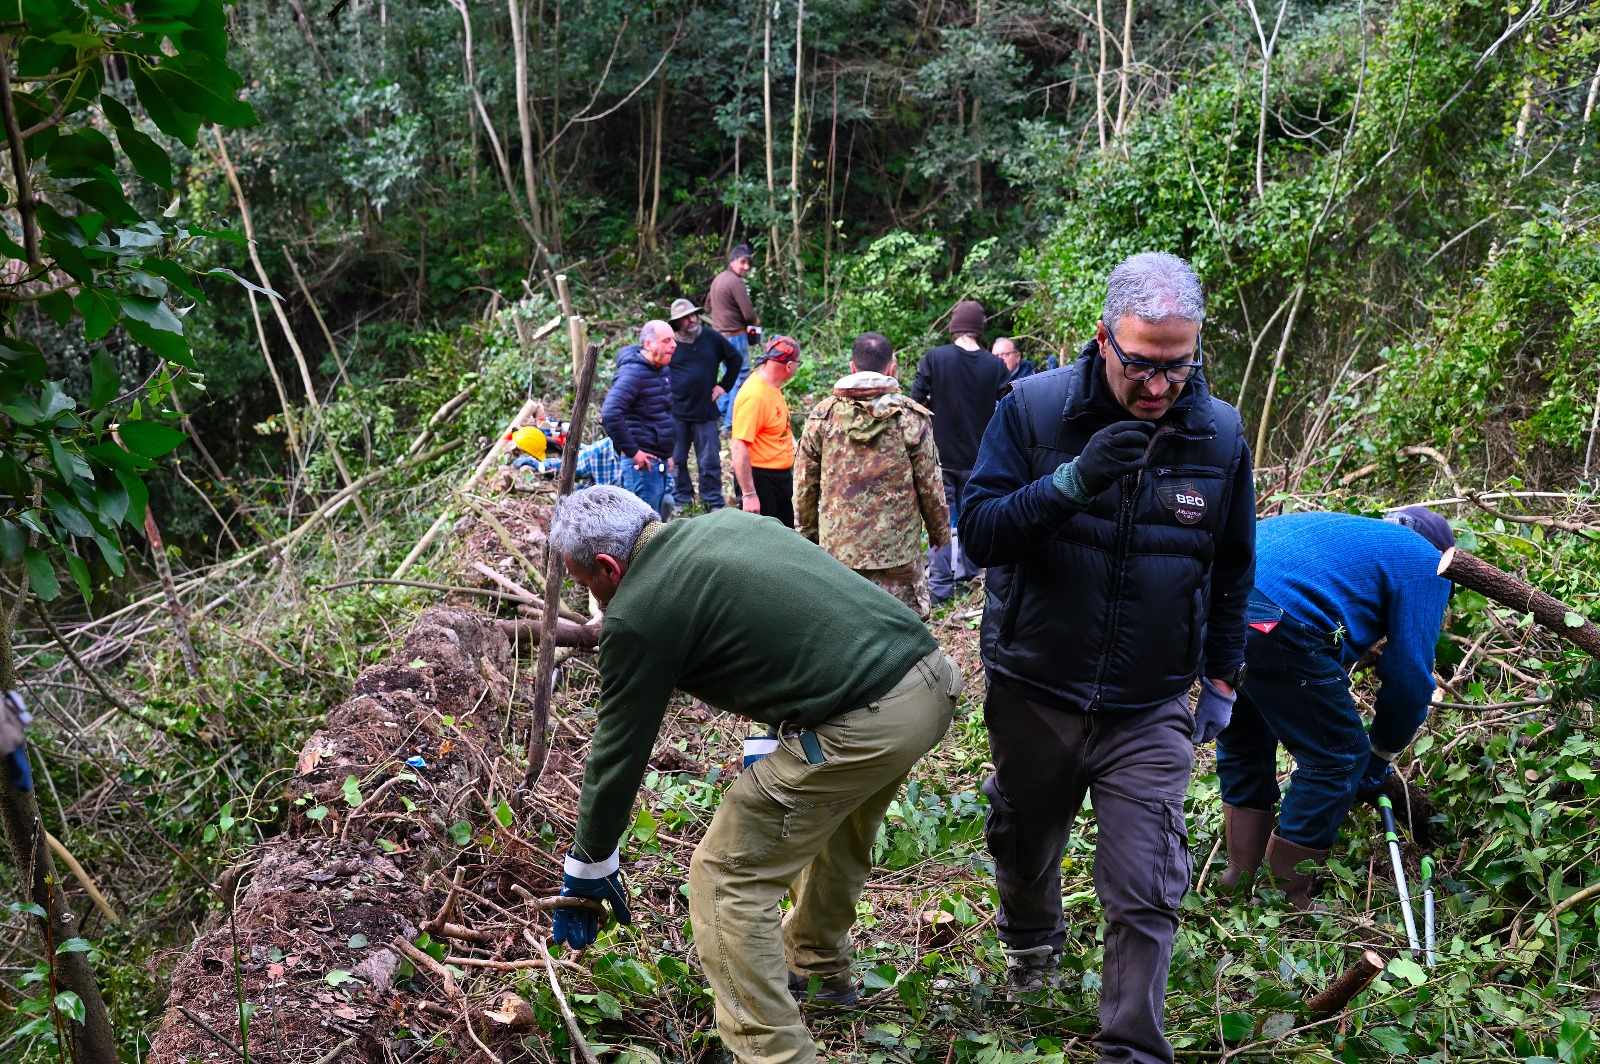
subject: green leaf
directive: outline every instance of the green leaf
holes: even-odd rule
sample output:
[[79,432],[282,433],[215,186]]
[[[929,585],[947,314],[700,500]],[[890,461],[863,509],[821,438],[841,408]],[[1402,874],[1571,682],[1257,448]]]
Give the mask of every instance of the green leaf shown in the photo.
[[217,267],[205,272],[207,276],[222,276],[230,278],[242,286],[250,290],[273,299],[281,301],[283,297],[271,289],[252,282],[233,271],[224,267]]
[[130,126],[116,128],[118,142],[140,176],[158,186],[169,189],[174,185],[171,163],[167,154],[151,137]]
[[324,805],[319,804],[306,812],[306,818],[314,822],[319,822],[325,818],[328,814],[328,808]]
[[1393,1055],[1404,1058],[1410,1058],[1410,1049],[1405,1032],[1395,1027],[1378,1027],[1366,1032],[1387,1051]]
[[114,476],[101,476],[93,492],[96,512],[107,527],[114,528],[121,523],[127,515],[130,503],[128,489]]
[[138,219],[139,214],[128,202],[119,183],[112,180],[90,180],[65,188],[68,194],[93,208],[98,212],[119,223],[129,223]]
[[327,972],[324,979],[328,986],[337,987],[356,980],[356,978],[350,971],[337,969]]
[[85,1017],[85,1007],[80,997],[72,991],[62,991],[55,996],[54,1005],[57,1011],[67,1016],[80,1025],[84,1023]]
[[80,937],[72,937],[61,943],[56,949],[56,954],[83,953],[89,953],[93,948],[92,944]]
[[139,475],[118,469],[113,472],[117,480],[127,492],[129,500],[128,510],[125,519],[130,525],[143,525],[148,499],[148,490]]
[[119,434],[124,444],[132,451],[150,459],[158,458],[173,451],[187,439],[183,432],[161,423],[152,421],[132,421],[122,423],[119,427]]
[[205,302],[206,298],[204,291],[196,284],[189,272],[175,262],[165,259],[151,257],[141,261],[142,268],[163,279],[197,302]]
[[1231,1043],[1243,1041],[1249,1037],[1254,1029],[1254,1021],[1249,1013],[1239,1012],[1223,1013],[1220,1019],[1222,1036],[1225,1041]]
[[[90,366],[91,374],[90,406],[94,408],[102,407],[116,397],[120,382],[120,374],[115,362],[105,350],[101,349],[92,354]],[[90,295],[89,303],[95,305],[99,303],[98,297],[86,292],[85,295]],[[86,333],[88,331],[86,314]]]
[[1413,986],[1419,986],[1427,982],[1427,975],[1423,968],[1410,958],[1398,956],[1391,959],[1386,966],[1386,972],[1404,979]]
[[160,70],[149,68],[136,57],[129,57],[129,71],[138,98],[146,113],[161,131],[179,140],[192,150],[198,143],[198,130],[202,121],[200,117],[181,106],[169,95],[165,79],[156,77]]
[[358,807],[362,804],[363,796],[357,778],[352,774],[345,777],[342,786],[342,794],[347,804],[353,808]]
[[370,942],[365,934],[359,933],[355,933],[350,936],[347,941],[348,947],[352,949],[366,948]]
[[47,555],[39,549],[30,547],[24,551],[24,566],[35,594],[43,601],[52,601],[60,594],[59,584],[52,564]]
[[10,519],[0,519],[0,557],[6,565],[16,564],[22,558],[26,545],[26,537],[22,529]]
[[1583,627],[1587,622],[1585,617],[1578,613],[1571,611],[1566,611],[1563,617],[1563,623],[1565,627],[1575,629]]
[[511,809],[506,801],[503,799],[497,803],[494,809],[494,816],[496,820],[502,827],[509,828],[513,821],[513,814]]
[[47,917],[46,911],[36,903],[30,902],[23,903],[17,902],[8,903],[7,909],[15,914],[27,914],[42,919]]
[[71,319],[73,312],[73,300],[65,291],[55,291],[39,299],[36,304],[59,326],[65,326]]
[[182,334],[183,326],[181,321],[164,302],[158,299],[136,296],[122,296],[119,302],[126,317],[145,324],[160,331]]
[[188,341],[183,335],[154,328],[142,321],[125,317],[123,324],[126,331],[136,342],[148,348],[162,358],[192,369],[196,367],[190,352]]
[[85,603],[89,604],[92,600],[91,576],[87,565],[84,560],[75,553],[68,552],[64,555],[67,567],[75,582]]
[[116,156],[110,140],[96,129],[84,128],[59,136],[51,146],[46,158],[50,174],[57,178],[101,177],[108,178],[114,176]]
[[472,829],[469,822],[461,820],[452,824],[449,830],[450,837],[455,846],[464,847],[469,845],[472,839]]

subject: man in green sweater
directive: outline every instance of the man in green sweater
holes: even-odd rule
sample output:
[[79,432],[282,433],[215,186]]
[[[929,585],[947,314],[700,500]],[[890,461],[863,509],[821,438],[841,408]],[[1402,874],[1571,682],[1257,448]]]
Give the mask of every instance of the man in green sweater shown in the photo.
[[[850,932],[881,820],[910,769],[946,733],[962,683],[959,672],[912,611],[776,521],[730,508],[697,519],[662,524],[650,507],[620,488],[601,486],[576,492],[559,503],[549,535],[571,574],[606,607],[599,648],[602,680],[598,720],[585,770],[575,842],[564,863],[564,894],[608,900],[623,923],[629,920],[617,849],[674,689],[769,727],[771,753],[754,761],[730,786],[690,864],[690,917],[705,976],[715,992],[718,1033],[739,1064],[808,1064],[818,1058],[793,995],[853,1003]],[[557,909],[552,936],[579,949],[593,942],[599,926],[590,910]],[[779,901],[787,892],[795,902],[780,926]]]

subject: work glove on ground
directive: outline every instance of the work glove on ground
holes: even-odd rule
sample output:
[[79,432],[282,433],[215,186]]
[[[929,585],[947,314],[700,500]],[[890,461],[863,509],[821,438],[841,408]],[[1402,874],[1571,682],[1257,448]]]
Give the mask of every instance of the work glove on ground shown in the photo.
[[32,789],[31,766],[27,755],[25,739],[25,727],[31,720],[20,695],[15,692],[5,692],[0,697],[0,761],[4,762],[7,777],[12,788],[19,791],[28,791]]
[[1196,706],[1192,742],[1197,746],[1214,740],[1230,724],[1232,711],[1237,698],[1237,692],[1225,693],[1203,676],[1200,680],[1201,692]]
[[[566,860],[561,896],[593,899],[609,904],[617,920],[623,924],[631,924],[631,914],[627,903],[626,892],[615,857],[599,865],[611,865],[610,873],[599,875],[586,875],[582,873],[597,871],[597,865],[578,861],[569,855]],[[584,949],[595,941],[601,926],[601,914],[589,908],[556,908],[552,917],[552,938],[575,949]]]
[[1089,499],[1098,496],[1121,476],[1136,470],[1143,462],[1156,426],[1151,422],[1129,419],[1106,426],[1090,437],[1083,450],[1071,464],[1079,488]]

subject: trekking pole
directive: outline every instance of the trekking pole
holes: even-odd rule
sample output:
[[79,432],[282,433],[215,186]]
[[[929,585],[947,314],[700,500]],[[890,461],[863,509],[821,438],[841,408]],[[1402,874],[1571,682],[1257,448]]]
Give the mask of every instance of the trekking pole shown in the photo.
[[1428,968],[1434,967],[1436,961],[1435,944],[1435,900],[1433,888],[1434,865],[1430,854],[1421,859],[1421,872],[1423,880],[1424,932],[1425,961]]
[[1380,795],[1377,801],[1383,822],[1392,863],[1410,950],[1414,956],[1419,951],[1419,943],[1396,831],[1392,804],[1387,795]]

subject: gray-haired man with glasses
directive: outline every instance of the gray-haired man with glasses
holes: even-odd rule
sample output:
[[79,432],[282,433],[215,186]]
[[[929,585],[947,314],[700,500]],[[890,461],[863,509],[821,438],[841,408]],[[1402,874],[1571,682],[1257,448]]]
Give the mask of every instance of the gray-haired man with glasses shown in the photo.
[[[1144,253],[1127,259],[1111,273],[1096,335],[1071,365],[1014,382],[989,423],[962,504],[960,536],[974,562],[989,567],[980,652],[989,680],[985,714],[995,771],[983,786],[991,806],[985,834],[995,865],[1000,908],[997,924],[1012,993],[1039,992],[1054,984],[1067,937],[1060,892],[1060,863],[1074,818],[1088,794],[1099,829],[1093,880],[1107,920],[1098,1041],[1101,1061],[1171,1062],[1174,1054],[1163,1033],[1163,1003],[1179,904],[1188,886],[1190,863],[1183,806],[1195,745],[1212,740],[1228,723],[1244,660],[1246,600],[1253,582],[1255,522],[1251,462],[1237,411],[1209,394],[1200,366],[1204,297],[1189,265],[1170,254]],[[1192,716],[1188,697],[1198,677],[1202,695]]]

